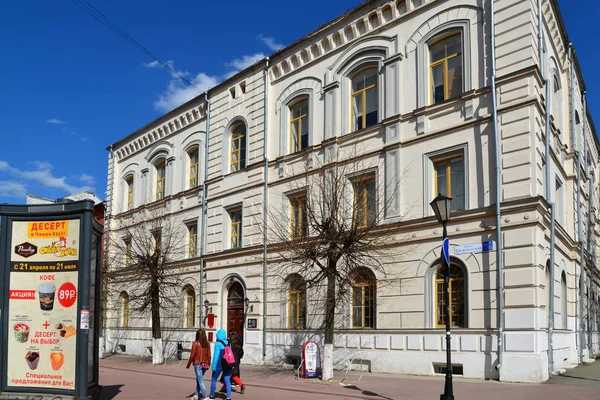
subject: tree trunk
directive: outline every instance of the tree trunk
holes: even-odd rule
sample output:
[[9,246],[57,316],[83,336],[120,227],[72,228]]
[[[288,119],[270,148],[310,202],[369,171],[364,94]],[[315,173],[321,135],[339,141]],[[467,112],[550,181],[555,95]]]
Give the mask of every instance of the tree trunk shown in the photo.
[[[322,380],[327,381],[331,380],[333,377],[333,350],[334,330],[335,318],[336,286],[335,275],[331,273],[327,273],[327,280],[326,306],[325,319],[325,342],[323,358]],[[330,265],[334,262],[330,259],[329,262],[328,269],[332,269],[335,270],[335,265]]]
[[160,307],[160,297],[159,288],[157,283],[152,283],[150,288],[151,292],[151,308],[152,330],[152,356],[153,364],[159,364],[163,363],[164,356],[163,353],[163,347],[161,330]]

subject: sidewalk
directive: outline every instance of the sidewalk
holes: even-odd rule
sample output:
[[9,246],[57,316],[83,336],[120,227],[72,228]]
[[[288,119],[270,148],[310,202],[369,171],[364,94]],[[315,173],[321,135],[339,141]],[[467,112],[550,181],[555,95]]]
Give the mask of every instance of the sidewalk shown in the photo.
[[[291,371],[274,368],[242,365],[242,378],[246,386],[246,394],[233,393],[232,398],[246,400],[283,398],[292,400],[297,399],[382,399],[423,400],[439,399],[439,395],[443,392],[444,377],[418,377],[365,373],[359,381],[360,373],[350,373],[344,383],[345,372],[337,370],[333,382],[323,382],[313,379],[309,380],[297,379]],[[140,361],[139,357],[119,356],[111,356],[100,361],[100,384],[104,387],[100,400],[151,399],[183,399],[192,395],[195,387],[194,373],[193,369],[185,370],[185,362],[179,365],[179,361],[170,360],[165,365],[153,366],[148,359]],[[503,399],[533,399],[542,397],[546,400],[573,398],[580,400],[600,398],[600,361],[571,370],[564,376],[554,378],[547,384],[532,385],[526,384],[510,384],[491,381],[484,381],[454,378],[454,394],[456,400]],[[210,373],[206,373],[205,382],[208,390],[210,386]],[[217,393],[215,398],[225,399],[224,393]]]

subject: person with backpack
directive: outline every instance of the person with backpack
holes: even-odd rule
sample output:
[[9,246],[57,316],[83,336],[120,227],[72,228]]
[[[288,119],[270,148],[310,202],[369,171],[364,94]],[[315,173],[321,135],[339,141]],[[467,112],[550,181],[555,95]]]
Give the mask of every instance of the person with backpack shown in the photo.
[[235,363],[231,370],[231,378],[240,388],[240,393],[244,394],[245,390],[245,386],[242,381],[240,377],[240,365],[241,359],[244,354],[243,348],[241,344],[237,339],[238,335],[236,335],[230,338],[230,345],[234,355],[235,359]]
[[[235,339],[239,344],[239,348],[243,357],[243,339],[239,336],[234,328],[230,328],[228,331],[228,340],[231,344]],[[237,373],[234,375],[232,371],[231,377],[233,381],[232,383],[232,387],[237,386],[241,387],[242,385],[237,382],[241,382],[239,368],[239,364],[240,362],[236,354],[234,349],[234,354],[236,358],[237,362]],[[226,389],[223,376],[221,376],[219,380],[222,385],[220,392],[226,392]],[[236,381],[235,377],[239,378]],[[241,393],[243,394],[243,390]]]
[[227,335],[225,329],[219,329],[216,334],[216,338],[217,340],[214,346],[214,350],[212,362],[212,369],[211,386],[209,399],[214,399],[214,395],[218,378],[222,371],[226,388],[226,392],[227,400],[231,400],[231,371],[232,367],[235,363],[235,357],[227,339]]
[[195,395],[193,396],[193,400],[198,400],[199,395],[201,394],[203,399],[207,398],[206,388],[204,382],[204,374],[209,367],[210,369],[211,357],[211,349],[204,329],[198,329],[196,333],[195,341],[193,342],[189,359],[186,367],[188,370],[193,362],[196,378],[196,386]]

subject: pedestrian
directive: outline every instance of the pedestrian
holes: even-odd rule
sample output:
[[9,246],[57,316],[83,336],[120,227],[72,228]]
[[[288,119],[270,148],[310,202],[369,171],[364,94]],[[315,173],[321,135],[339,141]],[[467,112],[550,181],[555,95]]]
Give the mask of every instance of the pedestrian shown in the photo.
[[193,363],[196,377],[196,386],[195,395],[193,396],[193,400],[198,400],[200,394],[202,395],[202,399],[206,400],[207,398],[206,388],[204,382],[204,374],[209,367],[210,369],[211,357],[211,349],[204,329],[197,329],[195,340],[192,344],[190,356],[186,367],[188,370]]
[[240,377],[240,365],[241,359],[244,354],[243,348],[241,344],[237,339],[235,334],[230,340],[230,345],[232,349],[235,359],[235,363],[232,367],[231,372],[231,376],[234,382],[241,388],[240,391],[241,394],[244,394],[245,390],[245,386],[242,381]]
[[[228,331],[228,340],[231,344],[231,340],[235,338],[240,345],[241,350],[243,356],[243,341],[241,337],[239,336],[234,328],[230,328]],[[221,376],[219,380],[222,385],[223,385],[220,390],[220,392],[226,392],[226,389],[223,376]],[[240,386],[234,378],[233,380],[233,374],[230,376],[232,376],[233,382],[231,382],[232,387],[236,386]],[[240,377],[239,373],[239,369],[238,367],[238,372],[237,377],[239,378]],[[238,361],[238,365],[239,367],[239,362]]]
[[210,395],[209,398],[214,400],[214,396],[218,377],[222,371],[225,384],[227,400],[231,400],[231,384],[230,380],[231,376],[231,372],[229,368],[224,368],[222,361],[225,348],[229,343],[226,337],[226,331],[223,329],[219,329],[216,334],[216,338],[217,340],[214,346],[214,352],[212,360],[212,371]]

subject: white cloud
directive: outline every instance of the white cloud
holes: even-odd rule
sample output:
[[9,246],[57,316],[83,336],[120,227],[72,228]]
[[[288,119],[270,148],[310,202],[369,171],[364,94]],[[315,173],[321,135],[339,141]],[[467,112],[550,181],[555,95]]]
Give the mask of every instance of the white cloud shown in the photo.
[[25,197],[27,193],[26,186],[22,183],[11,181],[0,181],[0,197],[14,197],[16,198],[21,197]]
[[0,171],[8,172],[15,177],[20,179],[20,183],[24,188],[31,183],[37,186],[41,185],[42,187],[62,190],[66,192],[71,193],[86,191],[92,191],[95,189],[89,185],[79,186],[69,184],[66,177],[55,177],[51,171],[52,165],[46,162],[38,161],[32,161],[31,164],[36,168],[29,170],[25,170],[10,166],[10,164],[4,161],[0,160]]
[[257,38],[263,42],[267,47],[273,51],[277,51],[280,50],[285,47],[283,44],[276,43],[273,37],[266,37],[262,35],[258,35]]
[[167,112],[181,105],[199,95],[199,91],[203,92],[214,86],[218,83],[218,78],[214,76],[209,76],[203,73],[199,73],[191,82],[197,87],[187,86],[178,79],[172,79],[164,93],[159,95],[159,99],[153,103],[155,109],[162,112]]
[[62,120],[53,118],[51,119],[46,120],[46,123],[53,124],[62,125],[60,124],[65,124],[66,122]]
[[[162,63],[157,60],[155,60],[148,63],[143,63],[144,66],[148,68],[161,68],[163,67]],[[172,61],[167,61],[170,62],[174,62]]]
[[82,174],[76,178],[80,179],[79,180],[87,184],[91,185],[95,184],[95,177],[87,174]]
[[240,71],[252,65],[265,58],[265,54],[261,53],[255,53],[257,54],[243,56],[243,57],[235,59],[227,64],[227,66],[235,68],[227,72],[224,76],[226,80]]

